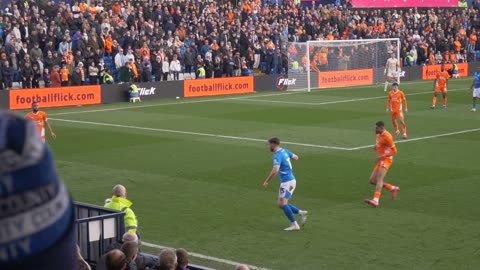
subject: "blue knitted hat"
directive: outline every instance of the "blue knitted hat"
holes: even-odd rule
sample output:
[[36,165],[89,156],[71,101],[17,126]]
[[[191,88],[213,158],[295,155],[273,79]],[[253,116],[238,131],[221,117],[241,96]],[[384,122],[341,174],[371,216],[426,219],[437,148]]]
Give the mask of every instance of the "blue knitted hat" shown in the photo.
[[47,145],[43,143],[33,122],[19,115],[8,112],[0,112],[0,269],[38,269],[61,270],[76,269],[76,255],[74,233],[74,212],[69,193],[55,171],[53,157]]

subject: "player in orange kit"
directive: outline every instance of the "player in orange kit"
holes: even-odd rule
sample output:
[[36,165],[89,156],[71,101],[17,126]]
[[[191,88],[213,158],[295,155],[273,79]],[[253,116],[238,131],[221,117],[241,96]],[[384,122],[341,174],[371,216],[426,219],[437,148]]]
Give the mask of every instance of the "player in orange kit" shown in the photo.
[[397,154],[397,150],[393,140],[392,136],[389,132],[385,130],[385,125],[383,121],[376,122],[376,144],[373,149],[377,152],[376,165],[370,177],[370,182],[372,185],[376,185],[376,188],[373,199],[365,199],[364,201],[369,204],[375,207],[378,207],[381,194],[382,188],[384,188],[391,191],[391,197],[393,201],[396,198],[397,194],[400,189],[398,186],[394,186],[388,183],[384,183],[384,178],[388,170],[393,162],[393,156]]
[[389,92],[387,102],[387,106],[386,111],[391,113],[392,122],[395,129],[395,137],[399,136],[400,132],[398,128],[397,119],[400,120],[403,133],[403,138],[407,140],[407,136],[406,125],[404,119],[403,108],[404,106],[405,112],[408,112],[407,101],[403,91],[399,90],[397,82],[392,84],[393,89]]
[[443,98],[443,108],[446,109],[447,107],[447,86],[448,78],[450,77],[449,73],[445,70],[445,67],[443,63],[441,66],[441,71],[436,73],[436,78],[434,81],[434,95],[431,108],[434,109],[436,108],[437,97],[439,92],[442,92]]
[[43,142],[45,142],[45,125],[48,128],[51,135],[53,139],[56,139],[56,135],[53,131],[47,119],[47,114],[44,112],[39,110],[39,107],[37,102],[33,102],[32,105],[32,111],[27,114],[26,117],[29,118],[34,121],[34,122],[37,127],[39,134],[41,137]]

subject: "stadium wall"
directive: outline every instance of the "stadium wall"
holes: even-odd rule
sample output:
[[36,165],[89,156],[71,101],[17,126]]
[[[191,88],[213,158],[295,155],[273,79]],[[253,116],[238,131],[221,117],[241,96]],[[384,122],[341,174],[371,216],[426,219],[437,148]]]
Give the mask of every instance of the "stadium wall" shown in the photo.
[[[141,100],[155,100],[159,99],[170,98],[183,97],[184,85],[184,81],[168,81],[166,82],[160,82],[138,83],[137,85],[139,89]],[[130,84],[107,84],[102,86],[101,90],[102,92],[102,103],[109,103],[124,102],[128,101],[129,97],[128,92]]]
[[8,110],[10,107],[9,102],[9,91],[1,91],[0,89],[0,109],[4,110]]
[[[284,75],[261,75],[263,76],[209,79],[161,82],[138,83],[141,99],[146,101],[151,100],[220,95],[242,94],[276,90],[281,91],[288,90],[289,85],[301,86],[307,82],[290,79]],[[18,110],[30,108],[32,100],[41,98],[42,108],[66,106],[73,106],[123,102],[128,101],[128,94],[129,84],[113,84],[111,85],[101,85],[74,87],[28,89],[20,89],[0,91],[0,109],[9,110]],[[440,65],[402,67],[401,81],[422,80],[432,80],[432,71],[439,69]],[[472,76],[480,65],[480,61],[466,64],[458,64],[461,77]],[[320,85],[323,76],[311,76],[312,89]],[[373,83],[384,83],[383,78],[373,77]],[[329,75],[336,76],[343,76],[339,73]],[[371,80],[364,83],[371,84]]]

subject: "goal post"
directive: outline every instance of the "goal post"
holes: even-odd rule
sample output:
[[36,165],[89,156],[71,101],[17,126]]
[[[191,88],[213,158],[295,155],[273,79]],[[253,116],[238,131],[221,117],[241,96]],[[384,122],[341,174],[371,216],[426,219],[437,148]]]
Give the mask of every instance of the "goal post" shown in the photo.
[[398,83],[402,74],[400,65],[395,66],[395,70],[386,70],[387,61],[393,54],[399,64],[400,62],[400,43],[399,39],[388,38],[390,39],[337,40],[308,41],[304,43],[292,42],[287,44],[287,52],[289,60],[288,74],[285,78],[281,76],[277,78],[277,89],[292,91],[309,91],[320,88],[330,88],[363,85],[369,85],[377,83],[384,83],[387,79],[387,75],[393,76]]

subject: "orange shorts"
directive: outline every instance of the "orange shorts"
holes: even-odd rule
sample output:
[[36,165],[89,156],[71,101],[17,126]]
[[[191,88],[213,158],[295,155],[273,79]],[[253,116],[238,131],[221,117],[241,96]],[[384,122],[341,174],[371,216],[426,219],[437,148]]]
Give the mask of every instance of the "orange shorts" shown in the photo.
[[392,164],[393,163],[393,159],[385,158],[385,159],[377,163],[377,164],[374,169],[375,172],[378,172],[381,168],[385,168],[388,172],[388,170]]
[[403,111],[394,111],[392,112],[391,113],[391,118],[392,120],[401,119],[402,119],[403,121],[404,117]]
[[447,88],[445,87],[435,87],[435,93],[437,93],[442,92],[443,94],[447,93]]

